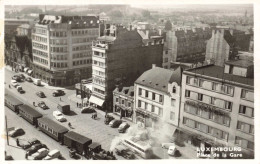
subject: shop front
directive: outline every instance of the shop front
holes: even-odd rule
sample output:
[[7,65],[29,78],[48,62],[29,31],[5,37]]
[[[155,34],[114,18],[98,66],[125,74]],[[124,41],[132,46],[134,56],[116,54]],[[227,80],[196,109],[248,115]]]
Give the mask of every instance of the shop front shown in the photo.
[[115,114],[119,115],[121,117],[119,118],[124,118],[128,120],[133,121],[133,109],[131,107],[127,107],[123,105],[117,104],[115,104]]

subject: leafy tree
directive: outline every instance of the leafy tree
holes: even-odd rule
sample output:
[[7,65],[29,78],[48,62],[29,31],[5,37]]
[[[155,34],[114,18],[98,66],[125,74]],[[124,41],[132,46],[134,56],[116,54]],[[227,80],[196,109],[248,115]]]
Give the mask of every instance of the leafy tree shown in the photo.
[[113,11],[109,14],[113,17],[122,17],[123,16],[122,12],[118,10],[115,10]]
[[165,23],[165,30],[170,31],[168,30],[172,30],[172,22],[171,24],[170,20],[166,20],[168,21]]
[[142,10],[142,16],[146,18],[150,18],[150,16],[151,16],[149,11],[148,10],[144,10],[143,12]]

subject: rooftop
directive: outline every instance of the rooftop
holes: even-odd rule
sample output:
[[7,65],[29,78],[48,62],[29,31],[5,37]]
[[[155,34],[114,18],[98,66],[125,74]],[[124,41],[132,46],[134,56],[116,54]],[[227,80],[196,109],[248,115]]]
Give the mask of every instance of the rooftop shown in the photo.
[[102,37],[98,37],[97,40],[99,41],[112,42],[117,38],[113,36],[100,36]]
[[31,117],[42,117],[42,114],[33,108],[27,105],[21,105],[20,107],[19,105],[19,110],[22,110],[30,114],[31,115],[33,116]]
[[63,136],[65,136],[69,138],[82,144],[88,143],[88,142],[92,143],[92,140],[88,138],[73,131],[70,131]]
[[114,91],[115,92],[126,95],[127,96],[133,97],[134,95],[134,86],[129,86],[131,87],[123,87],[121,91],[120,90],[119,92],[117,87]]
[[254,65],[253,61],[247,60],[230,60],[232,61],[227,61],[224,63],[232,65],[246,68],[250,66]]
[[172,70],[164,69],[159,67],[155,67],[143,73],[135,82],[135,83],[143,85],[151,88],[165,92],[168,92],[168,83],[176,82],[179,85],[181,85],[181,68],[175,69],[177,70]]
[[[185,72],[190,72],[194,73],[211,77],[217,78],[221,80],[222,79],[227,81],[236,82],[242,84],[253,86],[254,86],[254,80],[253,78],[249,78],[235,75],[231,74],[229,74],[224,73],[224,69],[224,67],[222,67],[214,65],[206,65],[208,66],[204,66],[196,68],[189,69],[184,71]],[[223,72],[224,74],[223,76]]]
[[19,28],[23,28],[30,29],[31,27],[31,25],[27,24],[23,24],[18,27]]
[[10,95],[6,94],[8,95],[5,95],[5,99],[10,100],[8,101],[12,102],[13,105],[21,105],[24,103]]
[[69,130],[55,121],[47,117],[42,117],[44,118],[40,118],[39,117],[38,122],[42,122],[46,125],[52,129],[56,132],[61,133],[68,132]]

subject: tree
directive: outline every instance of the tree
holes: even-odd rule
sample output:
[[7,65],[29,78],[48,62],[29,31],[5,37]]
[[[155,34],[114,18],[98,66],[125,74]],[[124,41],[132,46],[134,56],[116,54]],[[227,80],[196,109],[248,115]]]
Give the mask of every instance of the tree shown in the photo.
[[148,10],[144,10],[143,12],[142,10],[142,16],[146,18],[150,18],[150,12]]
[[118,10],[115,10],[113,11],[109,14],[113,17],[122,17],[123,16],[122,12]]
[[165,30],[169,31],[172,30],[172,22],[171,24],[170,20],[167,20],[166,24],[165,22]]

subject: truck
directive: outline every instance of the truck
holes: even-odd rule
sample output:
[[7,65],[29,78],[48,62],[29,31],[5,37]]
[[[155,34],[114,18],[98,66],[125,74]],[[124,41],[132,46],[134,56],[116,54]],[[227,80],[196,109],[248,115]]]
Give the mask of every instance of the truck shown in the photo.
[[42,85],[41,84],[41,80],[39,79],[34,79],[34,82],[33,83],[38,86]]
[[70,105],[64,102],[60,102],[57,107],[61,113],[62,112],[64,114],[69,114],[70,112]]

